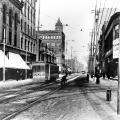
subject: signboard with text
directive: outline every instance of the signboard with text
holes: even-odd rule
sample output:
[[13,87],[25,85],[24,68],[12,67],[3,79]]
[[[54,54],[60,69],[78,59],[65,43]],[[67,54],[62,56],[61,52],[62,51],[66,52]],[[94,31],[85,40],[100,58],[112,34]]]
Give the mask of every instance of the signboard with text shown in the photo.
[[119,39],[115,39],[114,41],[113,39],[113,57],[114,59],[119,57]]

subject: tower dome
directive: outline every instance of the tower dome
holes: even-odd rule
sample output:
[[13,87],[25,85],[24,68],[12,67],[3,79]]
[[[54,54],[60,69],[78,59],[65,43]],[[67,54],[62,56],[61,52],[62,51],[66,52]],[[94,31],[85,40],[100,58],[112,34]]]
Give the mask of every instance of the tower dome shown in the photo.
[[60,22],[60,18],[58,18],[57,23],[55,25],[55,30],[63,32],[63,25],[61,21]]

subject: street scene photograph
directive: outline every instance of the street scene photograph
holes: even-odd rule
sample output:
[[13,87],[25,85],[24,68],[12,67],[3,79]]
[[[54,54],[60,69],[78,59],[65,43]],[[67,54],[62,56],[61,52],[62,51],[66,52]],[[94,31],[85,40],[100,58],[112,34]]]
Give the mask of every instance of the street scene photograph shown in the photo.
[[0,120],[120,120],[120,43],[120,0],[0,0]]

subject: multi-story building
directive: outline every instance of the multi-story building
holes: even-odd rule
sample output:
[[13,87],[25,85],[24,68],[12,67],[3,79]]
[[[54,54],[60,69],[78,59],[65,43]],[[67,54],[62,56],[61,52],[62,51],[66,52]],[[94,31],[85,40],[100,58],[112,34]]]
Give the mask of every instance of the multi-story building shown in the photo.
[[[57,22],[55,25],[55,30],[50,30],[38,31],[38,36],[40,37],[38,37],[41,41],[42,39],[42,43],[46,43],[50,45],[53,50],[55,54],[56,58],[56,62],[59,67],[59,71],[63,72],[65,65],[65,57],[64,53],[65,49],[65,34],[63,32],[63,26],[59,18]],[[41,60],[42,57],[40,53],[39,52],[38,60]]]
[[[93,74],[95,74],[95,68],[99,66],[99,60],[98,62],[99,57],[98,53],[102,51],[99,51],[99,48],[102,43],[100,43],[100,40],[102,36],[101,37],[103,27],[102,29],[103,24],[104,25],[107,25],[110,18],[114,13],[117,9],[109,8],[102,8],[100,9],[95,11],[95,21],[94,28],[91,35],[91,44],[89,58],[89,63],[88,61],[89,65],[89,69],[88,67],[90,73]],[[101,44],[98,44],[99,43]],[[102,50],[103,52],[103,49]]]
[[19,49],[20,47],[20,12],[22,9],[23,5],[20,1],[19,3],[19,0],[3,0],[1,1],[0,2],[0,21],[1,19],[0,26],[0,47],[2,50],[2,45],[5,37],[6,50],[7,49]]
[[113,14],[108,22],[108,24],[103,25],[101,38],[99,42],[100,46],[100,50],[103,49],[100,53],[99,56],[100,65],[102,70],[102,72],[104,72],[108,75],[112,76],[113,77],[117,75],[118,65],[118,57],[119,43],[120,35],[119,30],[120,32],[120,26],[119,28],[120,24],[119,22],[120,18],[120,12],[115,12],[117,13]]
[[[0,3],[0,21],[1,19],[0,26],[0,51],[1,55],[0,56],[4,55],[3,52],[5,53],[4,62],[3,61],[2,57],[1,56],[0,63],[4,63],[4,65],[0,64],[0,81],[4,75],[2,72],[5,71],[5,78],[8,79],[21,79],[20,76],[24,79],[23,76],[25,77],[25,69],[29,69],[29,68],[26,63],[27,61],[30,63],[36,60],[36,45],[37,39],[36,41],[35,24],[35,11],[36,13],[35,6],[36,0],[1,0]],[[22,76],[21,74],[22,72]]]
[[21,51],[20,53],[24,60],[28,63],[30,63],[36,60],[36,45],[37,41],[36,36],[37,38],[36,33],[36,23],[35,25],[36,19],[36,4],[37,0],[24,0],[24,5],[20,15],[21,28],[20,32],[21,30],[20,37],[20,47]]

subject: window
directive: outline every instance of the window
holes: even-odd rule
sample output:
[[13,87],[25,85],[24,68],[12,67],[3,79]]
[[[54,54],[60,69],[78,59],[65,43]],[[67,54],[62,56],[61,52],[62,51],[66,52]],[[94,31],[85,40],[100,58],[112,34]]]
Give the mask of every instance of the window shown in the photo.
[[22,30],[23,20],[21,18],[21,32]]
[[23,49],[23,37],[21,37],[21,49]]
[[54,47],[55,47],[55,43],[51,43],[51,46]]
[[30,48],[30,41],[28,41],[28,52]]
[[61,39],[61,36],[59,36],[59,39]]
[[51,36],[51,39],[53,39],[53,36]]
[[119,38],[119,25],[116,25],[115,28],[115,39]]
[[11,46],[12,40],[12,10],[10,8],[9,13],[9,43]]
[[33,47],[33,43],[31,41],[31,52],[34,50],[32,49]]
[[25,18],[26,16],[26,2],[25,5],[24,12]]
[[29,34],[29,23],[28,25],[28,36]]
[[25,49],[26,51],[27,42],[26,38],[25,40],[25,47],[24,45]]
[[29,21],[29,16],[30,8],[28,5],[28,19]]
[[18,22],[18,17],[17,13],[15,13],[14,18],[14,31],[15,29],[14,36],[14,46],[17,46],[17,23],[18,25],[17,20]]
[[26,22],[24,22],[24,31],[26,34]]

